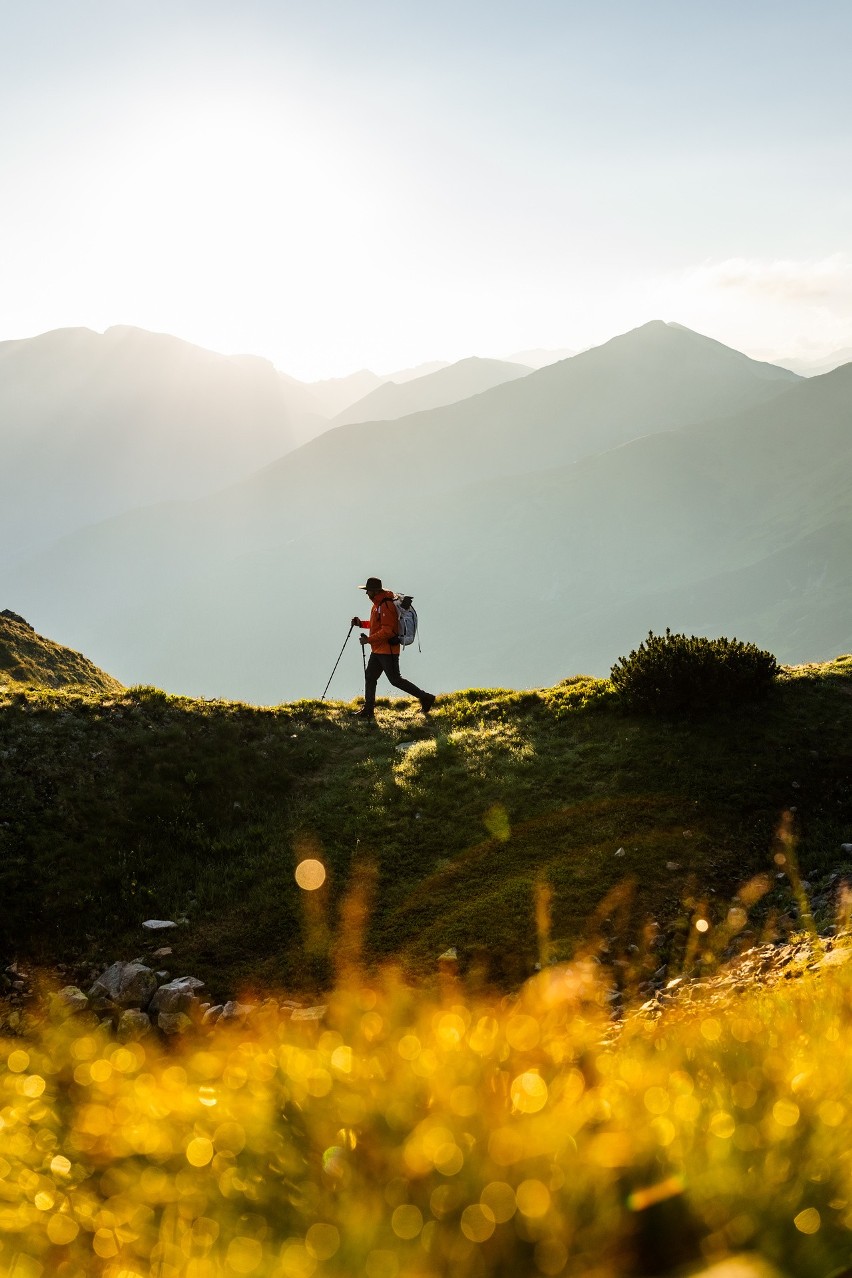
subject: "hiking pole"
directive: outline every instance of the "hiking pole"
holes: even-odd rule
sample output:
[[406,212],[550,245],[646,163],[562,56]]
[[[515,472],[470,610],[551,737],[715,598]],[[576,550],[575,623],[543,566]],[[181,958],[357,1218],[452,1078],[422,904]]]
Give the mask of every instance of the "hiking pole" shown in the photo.
[[324,701],[327,692],[334,674],[341,659],[345,648],[354,627],[351,623],[346,638],[333,668],[331,674],[321,697],[321,701]]

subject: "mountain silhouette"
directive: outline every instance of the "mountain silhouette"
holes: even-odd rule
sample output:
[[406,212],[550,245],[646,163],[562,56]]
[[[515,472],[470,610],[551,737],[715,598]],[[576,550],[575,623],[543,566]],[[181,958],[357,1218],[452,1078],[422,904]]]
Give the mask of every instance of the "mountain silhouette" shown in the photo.
[[333,426],[368,421],[389,420],[464,400],[494,387],[528,375],[530,371],[528,367],[503,361],[483,359],[471,357],[421,377],[398,384],[393,381],[387,381],[347,408],[333,419]]
[[[457,404],[385,423],[354,424],[333,430],[235,485],[195,502],[162,504],[83,530],[0,577],[0,587],[54,632],[66,634],[127,680],[150,682],[176,690],[270,701],[317,693],[325,683],[328,652],[340,646],[332,619],[350,617],[364,573],[379,573],[392,587],[412,592],[420,609],[424,657],[405,654],[411,677],[429,686],[548,683],[581,665],[597,674],[642,637],[648,601],[666,591],[683,592],[756,565],[814,532],[841,523],[850,481],[849,425],[852,388],[843,371],[806,382],[681,328],[653,323],[593,350]],[[361,664],[354,655],[338,677],[340,695],[358,691]],[[606,635],[600,621],[623,605],[626,627]],[[785,637],[781,626],[762,640],[779,650]],[[454,599],[473,620],[459,628]]]
[[171,498],[192,498],[213,490],[281,455],[298,441],[295,423],[300,407],[288,393],[286,382],[268,361],[249,356],[225,357],[170,336],[117,326],[100,335],[87,329],[61,329],[27,340],[0,342],[0,561],[79,527],[140,505]]

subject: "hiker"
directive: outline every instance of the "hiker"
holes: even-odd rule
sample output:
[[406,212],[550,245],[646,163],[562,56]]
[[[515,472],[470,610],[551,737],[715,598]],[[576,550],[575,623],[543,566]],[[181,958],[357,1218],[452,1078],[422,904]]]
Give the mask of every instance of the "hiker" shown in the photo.
[[418,699],[423,713],[428,715],[436,699],[436,695],[423,691],[402,677],[399,666],[398,617],[393,593],[383,588],[381,579],[368,577],[365,584],[357,588],[365,591],[373,604],[369,620],[352,617],[352,627],[369,628],[369,635],[360,635],[361,645],[371,645],[371,654],[366,666],[364,706],[355,716],[370,721],[374,720],[376,688],[379,677],[383,672],[390,684]]

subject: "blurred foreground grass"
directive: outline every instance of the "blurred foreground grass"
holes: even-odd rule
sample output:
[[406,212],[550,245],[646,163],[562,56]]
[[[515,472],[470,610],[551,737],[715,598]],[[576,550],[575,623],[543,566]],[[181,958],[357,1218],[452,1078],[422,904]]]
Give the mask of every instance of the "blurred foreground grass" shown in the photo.
[[852,1256],[852,965],[836,941],[834,951],[817,948],[786,978],[736,994],[719,981],[685,987],[657,1016],[635,1009],[615,1024],[608,1009],[603,969],[591,960],[545,970],[510,997],[473,996],[448,976],[431,994],[404,984],[394,972],[341,984],[330,997],[324,1022],[293,1022],[274,1007],[247,1026],[219,1027],[169,1046],[152,1037],[123,1045],[92,1020],[47,1015],[28,1035],[0,1044],[0,1273],[18,1278],[102,1274],[107,1278],[234,1275],[399,1278],[687,1273],[825,1275],[841,1272]]

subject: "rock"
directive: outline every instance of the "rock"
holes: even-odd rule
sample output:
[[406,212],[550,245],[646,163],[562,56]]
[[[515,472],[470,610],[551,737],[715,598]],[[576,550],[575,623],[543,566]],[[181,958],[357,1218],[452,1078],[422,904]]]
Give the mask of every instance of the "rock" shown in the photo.
[[841,843],[840,848],[841,852],[848,855],[852,855],[852,843]]
[[668,861],[666,864],[666,868],[670,871],[674,872],[681,869],[680,863],[673,861]]
[[395,747],[396,751],[405,754],[418,743],[414,741],[399,742]]
[[139,1039],[151,1031],[151,1020],[147,1014],[137,1009],[127,1009],[122,1013],[117,1026],[117,1036],[120,1042],[126,1042]]
[[325,1017],[327,1010],[327,1005],[318,1005],[309,1007],[293,1009],[291,1013],[291,1020],[296,1021],[317,1021],[321,1020]]
[[456,962],[458,959],[458,955],[456,947],[450,947],[440,955],[438,961],[441,962]]
[[215,1024],[220,1018],[224,1009],[224,1005],[215,1005],[208,1008],[204,1013],[202,1020],[202,1024],[206,1026]]
[[150,1004],[150,1011],[152,1015],[159,1012],[173,1013],[186,1012],[198,1005],[199,1001],[195,994],[196,990],[203,988],[204,982],[194,977],[182,977],[160,986],[154,994]]
[[157,1025],[162,1032],[169,1036],[178,1035],[184,1033],[192,1027],[192,1022],[189,1016],[182,1012],[163,1012],[158,1013],[157,1020]]
[[619,847],[614,854],[615,857],[621,858],[626,856],[626,851],[623,847]]
[[19,623],[35,634],[34,628],[21,616],[9,609],[5,609],[0,613],[0,617]]
[[174,921],[168,920],[150,919],[142,922],[143,928],[152,931],[158,931],[174,928],[178,925]]
[[157,980],[153,971],[143,964],[116,962],[96,979],[89,993],[89,998],[99,1006],[108,1001],[120,1008],[146,1008],[157,987]]
[[244,1021],[247,1017],[254,1009],[254,1005],[242,1004],[236,1001],[230,1000],[223,1007],[220,1019],[223,1021],[233,1021],[235,1020]]
[[89,1005],[89,1000],[86,994],[76,986],[69,985],[60,990],[56,996],[56,1003],[62,1008],[70,1013],[85,1011]]
[[153,956],[155,958],[163,958],[171,956],[173,952],[171,947],[165,946],[154,951]]

